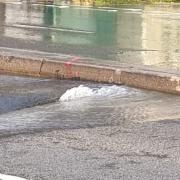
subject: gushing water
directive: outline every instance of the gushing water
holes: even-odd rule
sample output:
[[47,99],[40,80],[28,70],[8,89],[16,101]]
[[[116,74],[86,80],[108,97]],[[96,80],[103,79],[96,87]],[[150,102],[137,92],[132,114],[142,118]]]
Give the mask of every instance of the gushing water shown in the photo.
[[67,101],[74,100],[87,97],[100,97],[111,96],[123,94],[124,95],[128,93],[126,89],[124,87],[116,86],[117,85],[109,86],[104,86],[100,88],[91,88],[83,85],[79,85],[81,86],[75,87],[73,88],[68,90],[60,97],[60,101]]

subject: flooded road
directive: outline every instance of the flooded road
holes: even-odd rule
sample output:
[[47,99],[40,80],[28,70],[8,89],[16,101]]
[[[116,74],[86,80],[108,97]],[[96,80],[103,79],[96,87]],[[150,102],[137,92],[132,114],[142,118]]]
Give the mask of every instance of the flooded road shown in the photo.
[[95,58],[94,61],[98,61],[98,59],[103,59],[106,65],[106,60],[110,60],[111,64],[119,62],[123,63],[143,65],[151,65],[161,67],[176,68],[180,69],[180,62],[179,64],[180,54],[180,8],[178,5],[170,6],[161,6],[157,7],[149,6],[137,7],[125,6],[117,8],[91,8],[85,7],[64,5],[50,4],[38,4],[37,1],[7,1],[0,3],[0,46],[11,48],[30,49],[58,53],[68,54],[82,56],[91,58]]
[[127,87],[125,86],[121,86],[101,84],[77,81],[71,81],[29,78],[12,76],[5,76],[1,75],[0,82],[0,137],[12,134],[17,134],[33,132],[38,132],[56,129],[68,129],[91,128],[109,126],[120,126],[128,124],[140,123],[165,120],[171,120],[180,118],[180,97],[151,91],[145,91]]
[[26,179],[41,180],[50,180],[54,179],[58,180],[67,179],[72,180],[87,179],[99,179],[112,180],[126,179],[145,180],[160,179],[175,180],[180,178],[179,166],[180,158],[180,97],[173,95],[150,91],[146,91],[123,86],[99,84],[88,82],[31,78],[27,77],[7,76],[1,74],[0,79],[0,168],[0,175],[5,174],[21,177]]

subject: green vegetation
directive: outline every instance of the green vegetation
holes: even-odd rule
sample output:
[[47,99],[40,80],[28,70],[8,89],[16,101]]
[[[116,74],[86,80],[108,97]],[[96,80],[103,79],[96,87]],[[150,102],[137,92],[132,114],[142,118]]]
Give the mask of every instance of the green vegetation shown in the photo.
[[137,4],[141,2],[141,0],[95,0],[95,4],[98,6],[107,5],[114,5],[129,4]]
[[170,3],[174,2],[177,3],[179,2],[180,4],[180,0],[95,0],[95,4],[98,6],[107,5],[114,5],[129,4],[147,4],[162,3]]

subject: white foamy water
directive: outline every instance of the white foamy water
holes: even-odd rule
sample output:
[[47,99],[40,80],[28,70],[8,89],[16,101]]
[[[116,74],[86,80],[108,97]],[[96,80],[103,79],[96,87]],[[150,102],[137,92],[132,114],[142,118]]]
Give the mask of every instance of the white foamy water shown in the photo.
[[106,86],[99,88],[91,88],[83,85],[79,85],[81,86],[75,87],[73,88],[68,90],[60,97],[60,101],[65,101],[74,100],[87,97],[102,97],[118,95],[123,94],[123,95],[127,94],[127,90],[123,87],[114,85],[112,86]]
[[0,175],[0,180],[26,180],[26,179],[14,176],[7,175],[1,174]]

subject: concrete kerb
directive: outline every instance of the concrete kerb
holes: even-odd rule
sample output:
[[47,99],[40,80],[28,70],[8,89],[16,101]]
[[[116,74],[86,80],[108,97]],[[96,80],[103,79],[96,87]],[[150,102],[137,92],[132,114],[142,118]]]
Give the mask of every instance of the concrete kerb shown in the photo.
[[43,62],[43,66],[42,66],[40,75],[44,77],[54,77],[60,79],[68,79],[87,80],[91,81],[100,82],[113,83],[114,75],[114,69],[105,67],[90,65],[79,63],[68,63],[65,61],[54,61],[44,60]]
[[178,74],[161,71],[155,71],[151,69],[146,68],[140,69],[135,66],[133,67],[126,67],[119,65],[118,67],[102,66],[92,64],[74,63],[69,63],[63,60],[57,61],[50,60],[46,59],[34,58],[26,58],[10,56],[4,56],[0,55],[0,68],[1,72],[15,74],[24,75],[53,78],[64,79],[68,79],[85,80],[99,82],[120,84],[124,84],[129,86],[164,92],[178,94],[180,94],[180,75]]
[[33,76],[39,76],[39,75],[43,60],[39,59],[31,59],[29,58],[25,59],[21,57],[7,56],[0,55],[0,71],[3,72],[8,73],[19,74]]
[[150,90],[154,90],[163,92],[176,94],[180,94],[180,83],[179,85],[180,80],[180,76],[178,75],[174,75],[167,73],[161,72],[157,72],[142,70],[130,70],[132,71],[127,70],[123,70],[121,73],[121,82],[126,85],[129,86],[146,89]]

